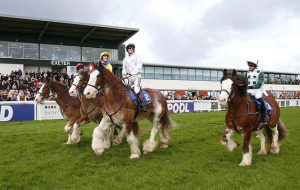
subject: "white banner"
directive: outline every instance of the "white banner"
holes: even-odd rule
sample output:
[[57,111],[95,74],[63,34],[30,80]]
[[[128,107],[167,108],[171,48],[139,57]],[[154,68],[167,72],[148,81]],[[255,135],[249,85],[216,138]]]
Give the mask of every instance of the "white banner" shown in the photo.
[[54,101],[46,101],[42,104],[37,104],[37,120],[42,120],[59,119],[63,119],[63,117],[61,113],[60,108],[56,102]]

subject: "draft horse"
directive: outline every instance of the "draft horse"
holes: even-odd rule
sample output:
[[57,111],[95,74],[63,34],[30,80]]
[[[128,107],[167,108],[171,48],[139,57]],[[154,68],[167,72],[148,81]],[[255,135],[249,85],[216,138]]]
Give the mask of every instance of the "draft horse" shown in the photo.
[[280,150],[279,144],[278,142],[287,136],[287,131],[284,124],[280,118],[280,109],[275,99],[270,95],[263,97],[273,109],[269,119],[268,125],[266,126],[259,127],[259,123],[261,118],[261,115],[255,102],[251,96],[247,92],[247,82],[246,78],[240,75],[234,69],[231,73],[224,69],[221,81],[221,92],[218,98],[220,104],[225,105],[227,104],[227,111],[225,119],[226,126],[223,134],[220,139],[221,143],[227,146],[227,148],[231,151],[238,146],[238,143],[231,139],[231,138],[234,133],[238,133],[243,135],[243,148],[242,146],[243,158],[239,166],[250,166],[252,161],[252,150],[250,142],[252,132],[256,132],[260,140],[261,148],[258,153],[262,155],[268,154],[268,148],[272,154],[278,154]]
[[[89,79],[89,75],[87,71],[82,71],[76,75],[70,88],[69,91],[70,96],[74,97],[78,96],[81,102],[80,110],[81,116],[79,120],[75,122],[73,126],[73,130],[76,131],[74,137],[75,140],[79,138],[80,138],[80,126],[89,122],[92,121],[98,124],[99,124],[103,117],[102,114],[103,100],[103,96],[98,96],[94,99],[89,99],[84,96],[83,95],[83,91],[86,86]],[[113,127],[110,132],[110,137],[113,144],[114,145],[119,145],[122,141],[123,137],[125,134],[125,130],[121,130],[119,134],[113,139],[115,130],[118,131]],[[72,137],[71,135],[71,139],[74,141]]]
[[128,87],[124,85],[124,83],[101,65],[91,73],[87,86],[84,91],[84,95],[88,98],[96,98],[96,96],[103,96],[103,118],[98,127],[95,128],[93,133],[92,148],[97,155],[102,155],[106,149],[110,147],[107,131],[113,124],[120,126],[126,130],[127,136],[127,141],[130,147],[131,153],[130,159],[139,158],[141,154],[139,147],[139,126],[138,121],[147,117],[153,124],[153,129],[152,127],[150,138],[146,140],[143,146],[143,152],[146,154],[155,150],[157,143],[154,138],[159,131],[160,137],[161,148],[167,148],[169,143],[168,129],[174,124],[169,117],[166,100],[164,96],[158,91],[150,88],[144,89],[150,96],[153,102],[146,106],[148,112],[139,112],[138,108],[130,98],[130,93]]
[[66,143],[67,144],[75,144],[80,142],[71,136],[77,135],[72,133],[77,132],[73,130],[73,126],[76,122],[76,121],[80,119],[81,116],[80,111],[80,107],[81,103],[78,97],[71,97],[68,92],[68,88],[66,85],[59,82],[55,80],[51,77],[47,77],[47,80],[39,90],[37,95],[35,99],[38,103],[43,103],[46,98],[48,98],[53,97],[56,102],[60,107],[61,112],[64,118],[64,119],[68,120],[68,122],[64,128],[65,132],[69,133],[68,134],[68,139]]

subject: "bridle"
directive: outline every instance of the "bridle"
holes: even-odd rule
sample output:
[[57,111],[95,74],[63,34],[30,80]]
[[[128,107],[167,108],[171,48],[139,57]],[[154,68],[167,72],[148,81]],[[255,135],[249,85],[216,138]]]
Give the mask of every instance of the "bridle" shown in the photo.
[[[229,92],[228,90],[221,88],[221,93],[224,92],[228,95],[227,102],[227,104],[232,101],[234,97],[234,93],[232,87],[233,89],[233,86],[234,82],[231,87],[231,91]],[[229,77],[228,79],[230,79]]]
[[[105,98],[107,102],[107,97],[105,93],[104,94],[105,89],[109,88],[109,87],[113,86],[118,83],[119,83],[123,84],[122,79],[118,79],[112,83],[108,83],[104,75],[100,70],[99,73],[97,76],[97,81],[101,76],[101,80],[105,81],[104,82],[104,86],[103,84],[102,88],[100,84],[98,88],[96,85],[87,84],[87,86],[89,86],[95,89],[97,93],[95,94],[100,94],[100,95],[105,97]],[[104,106],[103,107],[104,112],[108,115],[113,124],[117,125],[116,124],[113,120],[112,116],[119,112],[123,107],[125,104],[123,99],[122,103],[117,110],[116,109],[113,113],[109,114],[107,110],[106,110]],[[125,88],[127,89],[123,92],[128,91],[129,91],[129,89]]]
[[[75,86],[76,88],[79,92],[83,92],[84,89],[87,85],[87,83],[82,77],[77,85],[73,83],[72,84],[71,86]],[[82,81],[82,84],[79,83]]]

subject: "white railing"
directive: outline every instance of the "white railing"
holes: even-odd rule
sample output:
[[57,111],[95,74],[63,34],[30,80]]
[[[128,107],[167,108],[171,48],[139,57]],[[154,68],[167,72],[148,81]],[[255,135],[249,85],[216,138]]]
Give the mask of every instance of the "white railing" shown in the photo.
[[[0,122],[11,121],[20,121],[41,120],[58,119],[62,119],[63,117],[60,110],[59,106],[53,101],[45,101],[44,104],[38,104],[33,101],[23,102],[9,101],[4,102],[0,102]],[[219,111],[227,109],[220,105],[217,100],[168,100],[168,108],[169,112],[174,113],[199,112],[204,112]],[[300,99],[276,99],[280,107],[300,107]]]

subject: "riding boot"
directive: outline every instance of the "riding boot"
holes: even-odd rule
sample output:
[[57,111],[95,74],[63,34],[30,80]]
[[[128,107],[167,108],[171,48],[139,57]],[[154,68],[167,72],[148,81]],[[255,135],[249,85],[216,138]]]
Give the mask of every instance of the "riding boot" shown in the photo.
[[139,106],[139,110],[142,112],[147,112],[147,110],[145,104],[143,100],[142,93],[140,92],[137,94],[138,98]]
[[261,116],[261,121],[259,125],[259,127],[263,127],[262,126],[268,125],[269,119],[268,115],[264,102],[262,98],[258,99],[258,100],[261,104],[260,113],[261,111],[262,118]]

